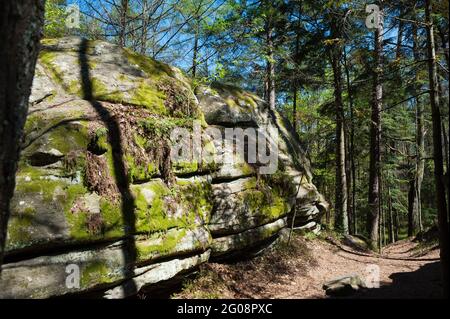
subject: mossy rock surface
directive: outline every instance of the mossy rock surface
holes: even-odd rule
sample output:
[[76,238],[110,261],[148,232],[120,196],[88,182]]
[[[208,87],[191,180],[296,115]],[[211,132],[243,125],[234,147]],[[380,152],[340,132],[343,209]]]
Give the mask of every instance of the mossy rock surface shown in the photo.
[[252,178],[243,178],[230,183],[224,183],[213,185],[215,211],[214,209],[209,227],[214,237],[238,233],[250,229],[272,222],[285,216],[291,211],[294,201],[294,194],[284,194],[285,190],[278,187],[269,181],[265,182]]
[[[90,93],[95,100],[108,102],[129,104],[140,106],[154,114],[167,115],[171,113],[180,116],[186,115],[183,109],[179,110],[176,105],[169,105],[170,98],[177,98],[190,107],[192,114],[196,113],[196,100],[186,78],[182,75],[180,71],[168,65],[119,47],[112,44],[100,41],[89,41],[85,45],[82,39],[74,37],[62,40],[54,41],[50,39],[43,40],[43,47],[38,59],[39,71],[35,83],[51,82],[54,88],[62,94],[73,95],[82,98]],[[42,85],[35,85],[32,96],[45,96]],[[176,92],[179,96],[168,96],[168,92]],[[87,76],[90,83],[88,87],[84,82]],[[91,92],[85,91],[91,88]]]
[[211,198],[211,189],[209,185],[205,183],[191,183],[184,185],[175,185],[171,188],[167,187],[162,180],[155,180],[145,184],[132,186],[132,190],[135,195],[136,201],[136,231],[140,233],[146,232],[151,233],[176,227],[181,228],[194,228],[208,223],[212,207]]

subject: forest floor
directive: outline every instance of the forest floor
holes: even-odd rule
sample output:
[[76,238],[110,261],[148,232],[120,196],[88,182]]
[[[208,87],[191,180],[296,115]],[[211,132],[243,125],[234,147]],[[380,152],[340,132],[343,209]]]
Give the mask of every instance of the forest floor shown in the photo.
[[253,259],[230,264],[209,263],[203,266],[195,277],[184,282],[182,290],[172,295],[172,298],[284,298],[292,299],[311,298],[329,298],[321,287],[326,282],[343,276],[357,274],[363,281],[368,272],[367,265],[378,265],[380,274],[380,287],[356,292],[349,298],[441,298],[441,271],[439,259],[439,250],[435,241],[418,243],[409,238],[384,247],[381,255],[363,250],[323,233],[320,237],[296,235],[290,245],[283,244]]

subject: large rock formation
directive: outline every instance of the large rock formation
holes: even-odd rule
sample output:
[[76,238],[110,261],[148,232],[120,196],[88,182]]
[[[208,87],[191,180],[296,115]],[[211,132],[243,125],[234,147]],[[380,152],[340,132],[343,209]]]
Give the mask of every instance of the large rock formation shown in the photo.
[[[35,76],[13,204],[13,211],[8,228],[7,255],[0,282],[0,298],[43,298],[66,295],[92,293],[109,298],[125,297],[137,293],[141,288],[178,277],[210,259],[224,259],[244,255],[248,256],[276,240],[279,231],[290,223],[295,208],[297,218],[295,224],[300,227],[306,225],[314,227],[327,205],[312,183],[309,164],[290,128],[276,111],[269,109],[264,101],[245,91],[226,85],[193,88],[190,81],[177,69],[105,42],[90,42],[75,37],[57,40],[44,40]],[[218,161],[233,151],[233,146],[207,135],[209,127],[222,131],[237,127],[275,129],[278,133],[277,141],[271,141],[278,145],[277,166],[273,174],[260,174],[261,163],[249,163],[244,160],[233,163]],[[170,154],[175,142],[171,132],[178,126],[200,137],[200,147],[216,157],[213,161],[172,160]]]

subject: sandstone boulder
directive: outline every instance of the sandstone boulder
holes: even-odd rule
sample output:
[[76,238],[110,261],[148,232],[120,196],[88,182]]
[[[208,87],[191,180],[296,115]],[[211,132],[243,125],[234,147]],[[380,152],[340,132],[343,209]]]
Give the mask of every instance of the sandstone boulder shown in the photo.
[[[107,298],[121,298],[187,273],[211,257],[223,259],[248,255],[250,250],[259,251],[273,242],[292,217],[293,207],[297,210],[295,226],[316,225],[328,205],[313,184],[311,171],[300,142],[284,119],[274,110],[270,110],[265,102],[253,94],[232,86],[217,83],[193,90],[191,82],[180,70],[109,43],[70,37],[43,40],[34,78],[28,118],[26,123],[6,246],[6,254],[0,286],[0,298],[43,298],[75,294],[96,293]],[[249,162],[248,143],[256,142],[246,138],[247,153],[231,163],[224,161],[234,150],[233,139],[214,139],[207,133],[212,127],[221,135],[228,129],[251,129],[279,132],[275,135],[266,134],[268,145],[277,145],[275,170],[270,174],[261,174],[262,161]],[[172,159],[174,145],[179,141],[172,134],[175,129],[190,133],[186,143],[194,145],[195,139],[200,138],[201,158]],[[78,283],[71,275],[75,268],[79,271]]]

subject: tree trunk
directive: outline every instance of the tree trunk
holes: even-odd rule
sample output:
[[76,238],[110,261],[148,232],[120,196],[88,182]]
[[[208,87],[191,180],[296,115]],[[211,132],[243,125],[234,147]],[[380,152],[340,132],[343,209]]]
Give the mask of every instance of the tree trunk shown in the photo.
[[267,28],[267,36],[266,40],[267,42],[267,50],[268,54],[267,63],[267,99],[270,109],[274,110],[276,102],[275,85],[275,69],[274,52],[273,31],[272,27],[270,23],[268,23]]
[[294,83],[293,94],[293,115],[293,128],[295,133],[298,134],[297,128],[298,129],[297,125],[298,121],[297,107],[298,89],[296,85]]
[[415,188],[416,193],[415,194],[416,200],[417,212],[419,223],[419,231],[423,230],[422,218],[421,201],[421,189],[423,180],[425,165],[425,133],[424,122],[425,124],[423,107],[419,99],[420,98],[416,98],[416,111],[417,135],[416,140],[417,148],[416,165]]
[[370,134],[370,157],[369,180],[369,208],[367,216],[367,230],[369,237],[370,245],[373,250],[378,250],[379,242],[379,215],[380,195],[379,191],[380,187],[380,164],[381,156],[380,152],[381,128],[381,119],[382,89],[382,85],[380,81],[380,76],[382,72],[382,58],[383,36],[383,22],[381,17],[374,35],[375,41],[375,60],[373,80],[373,95]]
[[394,227],[393,211],[392,206],[392,197],[389,186],[388,187],[388,213],[389,223],[388,228],[389,234],[388,238],[390,243],[394,243],[395,240]]
[[417,235],[420,231],[420,223],[418,211],[418,200],[417,196],[418,192],[415,177],[409,181],[408,202],[408,235],[409,237]]
[[[399,60],[402,56],[401,46],[402,42],[404,26],[404,21],[400,19],[399,24],[397,38],[396,55],[396,59]],[[402,14],[399,15],[402,16]]]
[[399,239],[399,230],[400,226],[399,215],[397,211],[397,210],[394,209],[394,207],[393,207],[394,225],[394,241],[398,241]]
[[[298,85],[298,81],[296,76],[293,81],[293,127],[296,134],[298,134],[297,130],[298,120],[297,105]],[[299,53],[300,35],[299,28],[297,28],[296,40],[295,47],[295,61],[298,65],[299,64],[298,57]],[[299,8],[299,16],[300,14],[301,8],[300,10]]]
[[351,222],[349,229],[352,234],[357,234],[357,229],[356,225],[357,221],[356,210],[356,171],[354,155],[354,108],[352,86],[351,88],[350,72],[347,61],[347,56],[344,50],[344,61],[347,85],[347,91],[349,103],[350,119],[350,123],[348,160],[349,164],[348,185],[348,195],[349,193],[348,204],[349,202],[348,208],[349,222]]
[[346,209],[347,207],[348,225],[348,231],[350,234],[354,234],[354,214],[352,198],[352,191],[353,173],[352,175],[350,156],[351,151],[349,145],[350,133],[348,129],[344,130],[345,134],[345,143],[346,149],[345,158],[346,184],[347,184],[346,188],[347,204]]
[[125,47],[126,43],[126,33],[128,10],[129,1],[127,0],[121,0],[120,9],[120,13],[119,11],[120,16],[119,23],[119,44],[121,47]]
[[38,55],[44,20],[44,0],[8,0],[2,2],[2,9],[0,15],[0,113],[0,267],[3,260],[8,221],[10,214],[10,201],[13,195],[15,184],[15,175],[20,152],[20,148],[23,130],[28,111],[28,101],[35,70],[35,66]]
[[426,0],[427,45],[428,53],[429,80],[430,94],[430,100],[432,112],[433,134],[434,169],[436,189],[436,199],[440,237],[440,254],[443,273],[444,291],[445,296],[449,297],[449,232],[447,216],[447,207],[444,182],[442,144],[441,119],[438,94],[437,79],[436,61],[434,41],[434,28],[432,23],[431,14],[432,7],[431,0]]
[[[383,196],[383,189],[382,187],[383,183],[382,179],[382,175],[380,172],[379,177],[379,198],[378,213],[380,217],[379,220],[379,242],[378,251],[381,255],[382,251],[383,246],[384,248],[384,237],[385,233],[384,230],[385,220],[384,211],[382,206]],[[380,166],[380,170],[378,171],[382,172],[381,165]],[[380,160],[380,164],[381,164],[381,158]]]
[[[331,210],[329,209],[327,210],[326,211],[326,224],[328,229],[332,228],[331,227]],[[328,194],[328,187],[326,183],[325,182],[324,189],[324,194]]]
[[146,55],[147,51],[147,40],[149,21],[150,17],[149,17],[147,12],[148,10],[148,5],[147,1],[143,1],[142,6],[142,16],[143,14],[142,21],[142,26],[140,38],[140,52],[142,55]]
[[334,83],[335,110],[336,122],[336,182],[335,205],[335,228],[344,233],[345,235],[349,233],[348,223],[347,200],[347,185],[345,163],[346,148],[345,143],[344,121],[345,119],[342,98],[342,78],[340,61],[341,53],[341,47],[336,43],[332,49],[331,56],[332,67],[333,71]]
[[[446,58],[447,68],[450,68],[449,48],[448,35],[448,30],[444,30],[446,29],[442,26],[441,25],[438,29],[440,38],[441,38],[441,46],[444,52],[444,54]],[[447,34],[447,38],[446,36]]]
[[194,79],[197,75],[198,56],[198,40],[199,42],[198,35],[198,29],[196,25],[196,28],[194,36],[194,44],[193,51],[192,70],[192,76]]
[[[422,229],[421,206],[421,189],[423,178],[425,163],[425,152],[424,137],[425,133],[424,126],[424,119],[423,108],[421,103],[419,97],[415,97],[416,113],[416,147],[414,168],[413,175],[410,180],[409,184],[408,199],[408,236],[416,236]],[[417,63],[420,59],[418,49],[419,45],[417,25],[413,25],[413,51],[414,59]],[[414,95],[417,96],[420,90],[419,83],[419,75],[416,70],[414,88]]]

